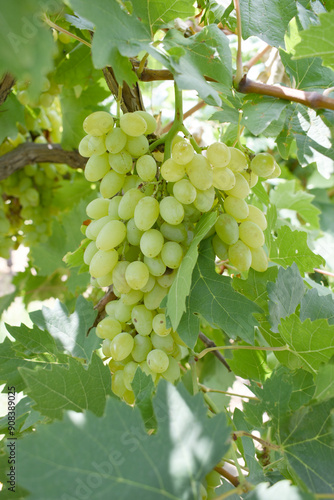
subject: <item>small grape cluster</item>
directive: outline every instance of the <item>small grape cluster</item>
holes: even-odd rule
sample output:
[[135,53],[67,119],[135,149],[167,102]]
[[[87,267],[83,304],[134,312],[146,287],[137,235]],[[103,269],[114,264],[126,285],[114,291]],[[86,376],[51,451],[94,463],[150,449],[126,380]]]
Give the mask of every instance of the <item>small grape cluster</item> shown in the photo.
[[[192,240],[196,225],[202,214],[214,210],[224,211],[218,218],[214,230],[213,246],[216,254],[222,260],[227,260],[241,272],[250,268],[266,270],[268,259],[262,247],[264,240],[265,217],[260,210],[246,203],[245,198],[250,194],[250,186],[257,182],[257,176],[269,177],[277,168],[272,157],[266,154],[256,155],[250,166],[244,153],[219,142],[210,145],[205,155],[196,152],[189,141],[177,135],[173,138],[171,158],[158,165],[154,155],[149,153],[149,142],[147,136],[155,131],[156,121],[151,115],[143,111],[123,114],[116,122],[110,113],[99,111],[87,116],[83,125],[86,135],[79,144],[79,153],[88,159],[85,169],[86,179],[92,182],[100,181],[100,196],[87,205],[86,238],[82,244],[84,262],[89,268],[93,283],[101,287],[112,286],[117,299],[106,305],[107,316],[97,325],[96,333],[103,340],[102,351],[107,358],[113,375],[112,386],[114,393],[131,403],[134,399],[131,384],[138,365],[156,381],[161,376],[174,383],[180,376],[179,360],[188,352],[178,334],[166,326],[165,310],[159,306],[172,284],[184,256]],[[222,206],[217,204],[224,199]]]

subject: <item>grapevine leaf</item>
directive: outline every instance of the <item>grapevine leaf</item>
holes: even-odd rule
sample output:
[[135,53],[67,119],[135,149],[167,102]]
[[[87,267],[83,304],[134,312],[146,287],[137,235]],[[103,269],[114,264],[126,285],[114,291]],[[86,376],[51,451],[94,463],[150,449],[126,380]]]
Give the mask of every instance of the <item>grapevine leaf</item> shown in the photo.
[[152,398],[155,388],[151,375],[146,375],[141,369],[137,369],[133,380],[131,385],[135,396],[135,403],[141,412],[142,418],[148,430],[149,429],[156,428],[156,420],[153,407]]
[[[239,336],[247,342],[253,344],[254,340],[254,327],[257,323],[253,314],[262,310],[258,306],[233,289],[231,284],[232,282],[230,278],[218,275],[215,271],[213,250],[210,240],[205,240],[201,246],[198,260],[195,267],[192,278],[192,284],[189,299],[189,306],[185,315],[200,314],[212,325],[223,329],[228,336],[234,339]],[[198,331],[186,332],[186,336],[191,336],[192,342],[186,344],[192,348],[195,344],[197,339]],[[183,340],[185,340],[185,333],[183,329],[179,327],[178,332]],[[242,315],[239,314],[240,310],[244,311]]]
[[243,497],[246,500],[278,500],[282,499],[297,500],[314,500],[314,496],[312,494],[305,492],[301,490],[297,487],[291,484],[290,480],[282,480],[272,485],[269,483],[264,483],[258,484],[254,490]]
[[[268,368],[266,364],[266,356],[264,351],[246,350],[234,350],[232,359],[228,359],[228,362],[234,374],[247,379],[258,381],[263,381],[267,377],[268,373]],[[249,345],[244,342],[239,342],[238,346],[239,345]]]
[[[18,79],[23,79],[30,80],[31,84],[29,90],[34,98],[38,96],[42,88],[43,81],[41,76],[46,75],[52,68],[52,61],[54,44],[51,33],[47,25],[41,22],[40,18],[43,12],[50,7],[50,3],[45,0],[37,3],[35,0],[16,0],[14,9],[11,3],[4,3],[1,8],[0,25],[1,40],[0,49],[0,64],[2,72],[9,72]],[[57,8],[57,1],[52,4]]]
[[194,13],[194,9],[192,0],[159,0],[151,3],[149,0],[136,0],[133,4],[133,11],[150,30],[151,32],[151,36],[163,25],[177,18],[183,19],[188,17],[192,17]]
[[242,25],[242,33],[244,38],[256,35],[270,45],[277,47],[284,47],[284,35],[290,21],[297,13],[296,4],[289,0],[285,0],[278,2],[274,0],[241,0],[240,5]]
[[94,31],[94,24],[83,18],[77,15],[73,15],[65,14],[65,17],[68,22],[75,27],[81,30],[85,30]]
[[14,291],[8,294],[4,295],[0,297],[0,317],[4,311],[8,309],[8,308],[14,300],[17,294],[16,288]]
[[[24,396],[15,406],[15,432],[19,432],[24,422],[28,415],[31,410],[31,406],[33,402],[30,398]],[[8,428],[9,424],[8,415],[4,415],[0,420],[0,433],[8,435]]]
[[[130,498],[134,496],[139,500],[155,499],[194,500],[198,498],[200,482],[220,459],[228,449],[229,429],[225,415],[221,414],[209,419],[201,394],[192,398],[182,385],[176,387],[161,380],[154,402],[158,425],[157,433],[151,436],[146,433],[138,408],[133,408],[115,398],[108,399],[104,416],[100,419],[88,411],[79,415],[67,411],[62,422],[54,422],[46,426],[37,426],[36,432],[21,439],[18,466],[20,472],[20,484],[29,490],[35,500],[59,500],[68,500],[84,491],[97,500],[102,500],[110,490],[114,498]],[[37,466],[39,471],[39,481],[34,480]]]
[[1,107],[0,120],[0,143],[7,137],[15,140],[18,134],[17,123],[24,124],[24,107],[21,105],[13,94],[10,94],[2,105]]
[[82,44],[77,46],[62,59],[56,69],[55,75],[55,79],[57,83],[69,88],[72,88],[77,85],[80,85],[84,88],[92,81],[98,80],[101,76],[100,71],[94,69],[92,62],[90,48]]
[[244,295],[249,299],[253,301],[266,312],[268,311],[268,298],[267,287],[268,283],[275,281],[277,277],[278,270],[276,266],[270,267],[264,272],[257,272],[252,269],[250,269],[247,280],[244,280],[235,276],[233,279],[232,285],[235,290]]
[[329,324],[332,325],[334,324],[334,302],[332,294],[324,295],[326,296],[319,295],[317,289],[312,289],[307,291],[301,302],[300,313],[300,318],[303,322],[306,318],[310,318],[313,321],[320,318],[324,318],[327,319]]
[[[0,384],[5,383],[11,386],[15,386],[17,392],[22,391],[25,386],[25,384],[18,370],[19,367],[30,367],[40,366],[40,363],[37,361],[26,359],[26,357],[18,355],[15,349],[20,345],[16,342],[11,342],[8,338],[4,338],[6,339],[0,344]],[[4,392],[6,388],[5,386]]]
[[36,402],[34,409],[38,410],[40,413],[53,419],[61,419],[64,410],[72,410],[78,412],[88,409],[100,417],[105,409],[106,396],[111,393],[111,376],[108,366],[104,366],[102,361],[95,353],[87,369],[77,360],[69,356],[69,366],[53,365],[50,370],[41,369],[31,370],[21,367],[20,372],[27,386],[25,392]]
[[330,363],[329,364],[320,366],[318,373],[315,378],[316,391],[315,392],[314,398],[320,401],[332,398],[334,398],[334,365]]
[[292,385],[292,390],[291,397],[289,403],[290,408],[294,411],[306,404],[312,399],[316,388],[313,380],[313,376],[311,373],[304,370],[298,370],[292,373],[291,379]]
[[192,273],[198,258],[198,246],[205,236],[215,223],[217,219],[217,213],[213,212],[214,213],[204,214],[197,225],[194,237],[188,250],[184,257],[180,266],[176,277],[169,291],[167,299],[167,314],[170,320],[173,330],[176,331],[177,329],[183,314],[186,310],[186,298],[189,294],[191,286],[191,281]]
[[100,339],[95,335],[93,330],[87,337],[88,330],[93,324],[96,317],[96,312],[94,311],[92,303],[88,302],[81,296],[78,297],[74,313],[69,315],[67,308],[57,300],[53,309],[50,309],[45,306],[40,310],[30,313],[31,320],[43,330],[47,330],[55,340],[59,351],[67,353],[75,357],[84,359],[89,362],[94,350],[98,348],[100,344]]
[[249,129],[254,135],[258,135],[262,132],[267,129],[272,122],[279,119],[283,111],[287,105],[286,101],[268,96],[257,95],[255,96],[247,96],[244,101],[242,118],[241,123]]
[[278,272],[278,276],[275,283],[270,282],[267,287],[269,300],[269,311],[270,321],[272,325],[272,331],[277,333],[281,319],[294,313],[297,307],[300,303],[303,297],[305,289],[304,283],[297,266],[294,262],[291,267],[286,269],[280,268]]
[[178,332],[187,346],[193,348],[196,343],[198,335],[200,328],[200,318],[195,314],[190,313],[190,301],[188,296],[186,302],[186,311],[183,315],[180,321],[178,328]]
[[295,50],[294,59],[298,59],[306,57],[321,57],[324,65],[334,69],[334,45],[333,38],[334,12],[326,13],[328,12],[319,15],[320,24],[316,26],[311,26],[306,30],[300,32],[301,42],[295,46]]
[[334,354],[334,325],[329,325],[325,319],[320,319],[313,321],[307,319],[302,323],[300,319],[295,313],[283,319],[282,318],[278,329],[283,341],[289,346],[297,358],[291,367],[292,369],[298,367],[316,373],[322,363],[326,363]]
[[270,260],[284,267],[291,265],[295,262],[298,266],[300,273],[312,272],[314,268],[318,268],[324,263],[324,259],[320,256],[313,253],[309,248],[307,244],[307,233],[300,231],[293,231],[287,226],[285,225],[277,230],[277,238],[272,241],[269,256]]
[[334,73],[330,68],[323,68],[321,58],[317,57],[296,60],[292,59],[292,55],[280,49],[280,53],[281,59],[290,78],[292,84],[293,84],[298,88],[302,90],[310,90],[321,89],[331,87],[334,85]]
[[46,353],[55,358],[58,359],[60,354],[61,354],[58,350],[56,343],[53,337],[46,331],[40,330],[35,324],[31,330],[26,325],[22,324],[18,327],[9,325],[5,325],[8,332],[30,352],[39,354],[42,353]]
[[314,228],[319,228],[319,218],[320,210],[314,205],[311,203],[315,196],[301,190],[296,191],[296,180],[292,180],[279,184],[276,188],[270,192],[270,199],[277,209],[286,209],[295,210],[307,224],[307,227]]

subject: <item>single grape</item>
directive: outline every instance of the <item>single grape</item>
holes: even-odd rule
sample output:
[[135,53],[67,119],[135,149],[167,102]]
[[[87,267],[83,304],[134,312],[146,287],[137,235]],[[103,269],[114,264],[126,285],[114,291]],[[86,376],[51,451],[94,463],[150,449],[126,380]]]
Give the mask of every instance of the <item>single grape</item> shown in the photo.
[[107,251],[102,250],[98,250],[92,258],[89,267],[89,272],[93,277],[98,278],[104,276],[112,271],[118,261],[118,254],[116,250],[112,249]]
[[95,182],[99,180],[103,177],[108,173],[110,169],[107,152],[101,155],[97,155],[93,154],[89,159],[85,167],[84,174],[87,180],[91,182]]
[[156,278],[157,283],[162,287],[165,288],[169,288],[173,283],[176,275],[176,271],[174,269],[172,273],[170,269],[167,269],[163,275],[159,277]]
[[238,221],[242,220],[247,218],[249,214],[249,211],[247,203],[243,199],[237,198],[233,196],[228,196],[224,201],[224,208],[227,214],[229,214],[233,217]]
[[111,373],[114,373],[118,371],[123,370],[125,365],[124,364],[124,360],[122,361],[118,361],[111,359],[110,359],[108,363],[108,365],[110,369]]
[[143,304],[133,306],[131,317],[131,320],[135,328],[139,335],[146,336],[150,335],[152,328],[153,315],[151,311],[146,308]]
[[103,136],[97,136],[99,137],[93,136],[88,136],[88,149],[90,150],[91,154],[95,154],[100,155],[104,154],[106,151],[105,141]]
[[243,199],[247,197],[249,195],[250,191],[250,187],[247,181],[241,173],[237,172],[235,174],[235,184],[233,188],[228,190],[225,189],[225,192],[229,195],[231,195],[237,198]]
[[166,371],[169,365],[169,359],[166,353],[163,351],[159,349],[154,349],[148,354],[146,359],[149,367],[153,372],[158,373],[162,373]]
[[122,197],[118,207],[118,213],[119,217],[123,220],[128,220],[134,217],[135,209],[138,203],[145,195],[140,190],[136,188],[132,188],[127,191]]
[[89,140],[90,136],[88,135],[87,135],[83,137],[78,146],[78,150],[80,155],[84,157],[90,157],[93,153],[93,152],[89,146]]
[[187,231],[183,223],[176,225],[172,225],[165,222],[161,225],[160,230],[162,234],[166,239],[174,241],[179,242],[179,243],[187,239]]
[[169,363],[167,370],[162,373],[162,377],[168,381],[172,383],[174,383],[180,378],[181,374],[180,367],[178,363],[174,357],[168,355]]
[[161,175],[166,181],[171,182],[176,182],[182,179],[184,176],[186,172],[185,166],[177,164],[172,158],[169,158],[161,165],[160,170]]
[[98,249],[103,250],[109,250],[118,246],[125,239],[126,235],[126,227],[124,223],[119,220],[113,220],[106,223],[100,231],[96,239],[96,245]]
[[109,202],[110,201],[103,198],[96,198],[89,203],[86,208],[86,212],[88,217],[92,219],[99,219],[103,217],[108,215]]
[[255,223],[250,221],[245,221],[240,224],[239,229],[239,236],[240,240],[244,242],[248,246],[254,248],[258,248],[264,245],[265,240],[264,235],[262,231],[259,226]]
[[113,118],[109,113],[102,111],[98,111],[93,113],[86,117],[83,123],[83,128],[86,133],[95,136],[101,136],[109,132],[113,128],[114,122]]
[[135,224],[140,231],[145,231],[149,230],[153,226],[157,219],[159,215],[159,205],[158,201],[154,198],[150,197],[143,197],[137,204],[135,208],[134,215]]
[[137,137],[145,133],[147,128],[147,123],[145,119],[137,113],[126,113],[121,116],[120,121],[120,127],[126,135],[133,137]]
[[248,162],[247,158],[243,152],[235,148],[231,147],[229,147],[230,153],[231,153],[231,157],[230,161],[227,165],[228,168],[234,172],[240,172],[247,169],[248,167]]
[[254,173],[260,177],[266,178],[272,175],[275,169],[275,163],[274,159],[270,154],[266,153],[259,153],[251,160],[250,168]]
[[118,212],[119,205],[123,197],[121,196],[115,196],[110,200],[105,200],[108,201],[108,214],[113,220],[117,220],[120,218]]
[[89,265],[94,255],[97,253],[98,249],[96,246],[95,241],[91,241],[86,248],[84,252],[83,259],[84,263],[87,265]]
[[219,237],[217,233],[212,240],[212,243],[215,254],[220,260],[224,261],[228,260],[228,247]]
[[165,265],[171,269],[175,269],[179,267],[182,261],[183,257],[183,251],[181,246],[177,242],[169,241],[163,245],[161,252],[161,258]]
[[144,260],[144,262],[147,266],[151,275],[156,276],[161,276],[165,273],[166,269],[166,266],[162,260],[160,256],[158,256],[154,258],[146,257],[145,255]]
[[[152,290],[156,282],[155,278],[150,274],[149,279],[146,285],[140,289],[143,293],[146,293]],[[145,257],[144,260],[145,262]]]
[[201,190],[197,189],[197,193],[196,198],[194,202],[194,206],[201,212],[209,212],[212,208],[214,203],[215,197],[215,193],[213,185],[212,187],[206,190]]
[[274,165],[275,165],[273,173],[266,177],[267,179],[271,179],[279,177],[281,174],[281,169],[277,163],[278,162],[274,161]]
[[132,391],[132,387],[131,384],[135,375],[137,369],[139,365],[135,362],[133,361],[129,361],[125,366],[123,372],[123,378],[126,388],[128,391]]
[[126,148],[129,154],[134,157],[137,158],[144,155],[148,152],[149,148],[149,144],[147,138],[143,135],[142,135],[138,137],[129,137],[127,140]]
[[118,153],[109,153],[108,158],[110,167],[116,172],[120,174],[125,174],[131,171],[132,167],[132,159],[131,155],[127,152],[126,151],[122,151]]
[[209,161],[203,155],[199,154],[195,154],[191,162],[186,165],[186,172],[190,180],[194,187],[201,190],[205,190],[210,188],[213,184],[213,170],[210,165]]
[[114,301],[116,305],[114,312],[115,319],[116,319],[122,323],[124,323],[128,322],[131,318],[131,317],[133,306],[124,304],[121,300]]
[[157,123],[154,117],[150,114],[145,111],[139,110],[137,111],[135,111],[134,114],[137,114],[141,116],[146,122],[147,127],[145,133],[145,135],[153,134],[155,132],[157,125]]
[[134,261],[129,264],[126,270],[125,274],[125,278],[130,287],[136,290],[143,288],[146,284],[149,278],[149,270],[145,263],[138,261]]
[[237,241],[237,242],[229,247],[229,263],[238,269],[239,271],[244,272],[250,268],[252,260],[252,256],[251,251],[247,245],[240,240]]
[[129,292],[121,294],[121,298],[122,302],[126,305],[134,305],[141,301],[143,297],[143,293],[141,290],[137,290],[131,289]]
[[210,487],[216,487],[220,485],[221,483],[221,475],[217,472],[214,470],[213,470],[207,474],[206,477],[207,486]]
[[219,167],[226,167],[231,159],[231,155],[230,148],[224,144],[219,142],[214,142],[208,147],[207,152],[207,158],[214,168]]
[[184,204],[188,204],[186,205],[193,203],[196,198],[197,192],[196,193],[196,188],[192,185],[190,181],[186,179],[182,179],[174,184],[173,189],[173,194],[176,199],[181,203]]
[[152,344],[151,340],[149,336],[144,336],[139,334],[134,337],[134,346],[132,351],[131,354],[134,360],[138,363],[139,363],[145,360],[148,354],[152,349]]
[[114,373],[112,377],[112,390],[115,395],[121,398],[122,398],[126,390],[126,389],[123,376],[123,370],[119,370]]
[[244,220],[253,222],[258,225],[261,229],[263,232],[267,227],[267,221],[264,213],[258,208],[252,205],[248,205],[249,210],[249,214],[248,217]]
[[100,191],[101,195],[105,198],[110,198],[117,194],[122,188],[125,179],[125,175],[118,173],[114,171],[109,171],[103,178],[100,184]]
[[140,243],[140,248],[143,254],[148,257],[152,258],[157,256],[160,252],[163,246],[164,242],[164,238],[160,231],[155,229],[151,229],[145,232],[144,232],[141,238]]
[[107,317],[98,323],[98,324],[96,328],[96,334],[99,338],[112,340],[115,336],[122,332],[122,327],[121,323],[113,318],[109,317]]
[[95,279],[99,287],[108,287],[113,284],[112,276],[112,272],[110,272],[104,276]]
[[157,172],[157,167],[155,159],[152,156],[148,155],[144,155],[140,157],[139,157],[136,163],[136,166],[137,172],[139,176],[142,180],[146,182],[150,182],[154,180]]
[[177,225],[181,223],[184,217],[184,210],[183,205],[172,196],[167,197],[162,199],[160,203],[160,214],[163,219],[168,223],[172,225]]
[[159,308],[162,301],[168,292],[169,291],[165,288],[161,287],[158,283],[155,283],[155,284],[151,291],[144,294],[144,304],[147,309],[152,310]]
[[96,240],[97,237],[100,231],[106,223],[113,219],[109,216],[105,216],[98,219],[91,221],[86,230],[86,237],[92,240]]
[[248,183],[250,188],[252,188],[256,185],[258,181],[258,177],[254,172],[250,171],[244,171],[240,173],[245,177],[245,178]]
[[123,193],[125,193],[129,190],[133,188],[138,188],[138,186],[142,184],[142,180],[140,179],[138,175],[128,175],[130,176],[126,176],[125,179],[123,187]]
[[172,353],[174,349],[174,341],[173,337],[169,334],[165,336],[161,336],[157,335],[154,331],[151,334],[151,339],[153,347],[157,349],[161,349],[162,350],[168,354]]
[[131,352],[133,348],[134,344],[134,339],[129,333],[123,332],[115,336],[111,342],[110,349],[111,356],[115,361],[120,361],[126,358]]
[[222,242],[228,245],[232,245],[232,244],[236,243],[239,237],[239,230],[238,225],[234,217],[228,214],[221,214],[218,218],[215,224],[215,229],[218,235]]
[[[127,261],[119,261],[116,265],[112,272],[112,280],[114,288],[121,294],[125,294],[131,291],[131,287],[128,284],[125,277],[125,273],[127,268],[130,263]],[[130,304],[126,304],[127,305],[132,305]],[[123,301],[124,304],[126,303]]]
[[164,313],[158,313],[153,319],[153,329],[156,334],[160,336],[165,336],[169,334],[171,330],[171,328],[167,328],[166,325],[166,317]]
[[191,161],[194,156],[194,150],[191,144],[189,143],[185,140],[181,140],[181,141],[176,142],[172,148],[172,158],[177,164],[181,165],[185,165]]
[[115,153],[113,154],[119,153],[123,150],[126,144],[127,140],[127,136],[120,128],[116,127],[116,128],[112,129],[107,135],[105,139],[105,143],[106,149],[111,153]]
[[251,267],[256,271],[260,272],[264,272],[267,270],[268,266],[268,258],[263,248],[262,247],[258,248],[250,248],[252,257],[251,262]]
[[134,218],[132,218],[128,221],[127,226],[127,236],[128,242],[132,245],[138,245],[140,244],[140,240],[143,233],[143,232],[138,229],[135,223]]
[[222,190],[226,190],[231,189],[234,187],[236,182],[234,173],[229,168],[225,167],[215,167],[213,170],[213,186],[218,189]]

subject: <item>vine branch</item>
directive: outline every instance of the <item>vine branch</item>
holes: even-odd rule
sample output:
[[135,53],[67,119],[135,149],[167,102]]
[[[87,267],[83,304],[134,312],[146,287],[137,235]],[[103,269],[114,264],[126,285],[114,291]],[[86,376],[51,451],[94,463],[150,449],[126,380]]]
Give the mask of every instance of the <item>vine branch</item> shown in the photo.
[[[217,347],[215,343],[204,334],[205,333],[200,332],[199,335],[200,340],[209,348],[217,349]],[[214,355],[227,369],[230,373],[232,371],[229,365],[225,359],[219,351],[215,350],[212,351]]]
[[21,169],[26,165],[33,163],[64,163],[72,168],[76,169],[80,168],[84,169],[87,159],[83,158],[77,151],[69,151],[65,150],[58,144],[39,144],[26,142],[28,143],[21,144],[13,150],[1,156],[0,157],[0,180],[6,179],[8,177],[17,170]]
[[15,81],[14,77],[10,74],[6,73],[3,77],[0,82],[0,105],[4,103],[10,92],[13,85],[14,85]]

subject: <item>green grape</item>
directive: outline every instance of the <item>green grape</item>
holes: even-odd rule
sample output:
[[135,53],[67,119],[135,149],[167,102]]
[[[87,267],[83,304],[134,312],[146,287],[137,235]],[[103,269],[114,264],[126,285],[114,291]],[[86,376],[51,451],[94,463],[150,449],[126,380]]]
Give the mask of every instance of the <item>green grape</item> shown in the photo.
[[126,113],[121,116],[120,121],[120,127],[127,136],[136,137],[140,136],[146,132],[147,127],[147,123],[143,116],[137,113]]
[[219,142],[214,142],[208,147],[207,152],[207,158],[209,162],[214,166],[214,171],[216,167],[226,167],[231,159],[231,155],[230,148],[224,144]]
[[153,372],[157,373],[161,373],[165,372],[168,368],[169,364],[169,359],[167,354],[163,351],[159,349],[154,349],[148,354],[146,359],[148,366]]
[[135,362],[133,361],[129,361],[125,366],[123,372],[123,379],[127,390],[131,392],[132,388],[131,384],[135,375],[135,373],[139,365]]
[[84,263],[87,265],[89,265],[94,255],[97,253],[98,249],[96,246],[95,241],[91,241],[86,248],[84,252],[83,259]]
[[251,262],[251,267],[256,271],[260,272],[264,272],[267,270],[268,266],[268,258],[263,248],[262,247],[258,248],[250,248],[252,257]]
[[111,340],[109,339],[104,339],[102,345],[102,352],[105,357],[111,357],[110,349],[111,345]]
[[165,288],[161,287],[157,282],[152,289],[152,290],[144,294],[144,304],[147,309],[152,310],[158,309],[161,303],[161,302],[168,292],[169,291]]
[[154,348],[163,350],[164,351],[168,354],[172,353],[174,349],[174,341],[173,337],[169,334],[165,336],[160,336],[158,335],[154,332],[151,333],[151,338],[152,344]]
[[114,373],[112,377],[112,390],[115,395],[121,398],[122,398],[126,390],[125,383],[124,384],[123,370],[119,370]]
[[112,129],[107,135],[105,139],[105,145],[107,150],[111,153],[116,154],[121,152],[125,147],[127,140],[127,136],[119,127],[115,127],[117,128]]
[[275,163],[274,159],[270,154],[266,153],[259,153],[251,160],[250,168],[254,173],[260,177],[266,178],[272,175],[275,169]]
[[171,383],[174,383],[180,378],[181,374],[180,367],[178,363],[174,357],[168,355],[169,363],[167,370],[162,373],[162,377]]
[[194,155],[194,150],[191,144],[189,143],[185,140],[181,140],[181,141],[176,142],[172,148],[172,158],[177,164],[181,165],[185,165],[187,164],[193,159]]
[[245,177],[245,178],[248,183],[250,188],[252,188],[256,185],[258,181],[258,177],[254,172],[250,171],[244,171],[240,173]]
[[106,148],[105,144],[104,137],[98,136],[99,137],[87,135],[88,141],[87,145],[90,152],[92,152],[91,153],[90,157],[92,154],[101,155],[105,153],[106,152]]
[[152,327],[153,315],[151,311],[146,308],[143,304],[133,306],[131,317],[131,320],[135,328],[139,335],[146,336],[150,335],[152,331]]
[[105,309],[107,315],[115,319],[115,312],[117,308],[117,302],[119,301],[114,300],[106,304]]
[[92,258],[89,267],[89,271],[92,276],[98,278],[104,276],[112,271],[118,261],[118,254],[116,250],[113,249],[108,251],[98,250]]
[[252,260],[252,255],[249,247],[240,240],[237,241],[237,242],[229,247],[229,263],[235,267],[242,272],[246,271],[250,268]]
[[128,221],[127,226],[127,238],[130,244],[133,245],[138,245],[140,244],[140,240],[143,233],[143,232],[138,229],[135,223],[134,218],[132,218]]
[[225,190],[232,189],[235,185],[236,181],[235,178],[235,174],[229,168],[225,167],[215,167],[213,170],[213,186],[218,189],[221,190]]
[[142,135],[138,137],[128,137],[126,147],[127,151],[134,157],[137,158],[144,155],[148,152],[149,148],[149,144],[147,138],[143,135]]
[[131,171],[133,165],[132,164],[132,159],[131,155],[127,152],[126,151],[122,151],[118,153],[109,153],[108,157],[109,159],[109,164],[112,169],[116,172],[120,174],[125,174]]
[[145,132],[146,135],[152,134],[155,132],[157,125],[155,118],[152,115],[145,111],[139,110],[137,111],[135,111],[134,114],[140,115],[146,122],[147,128]]
[[105,216],[98,219],[91,221],[90,223],[86,229],[86,237],[92,240],[96,240],[97,237],[99,233],[105,224],[111,220],[112,220],[110,216]]
[[200,154],[195,154],[191,162],[186,165],[186,172],[190,180],[194,187],[201,190],[205,190],[210,188],[213,184],[213,170],[210,165],[209,161],[205,157]]
[[96,283],[97,281],[98,286],[103,287],[108,287],[113,284],[112,277],[112,272],[110,272],[104,276],[100,277],[101,278],[96,278]]
[[195,208],[196,207],[192,204],[190,205],[185,205],[184,207],[185,217],[185,221],[193,223],[198,222],[201,216],[201,212]]
[[98,249],[103,250],[110,250],[118,246],[125,239],[126,235],[126,227],[124,223],[118,220],[113,220],[106,223],[100,231],[96,239],[96,245]]
[[176,275],[176,271],[174,269],[172,273],[170,269],[167,269],[163,275],[159,277],[156,278],[157,283],[162,287],[165,288],[169,288],[172,284],[174,281]]
[[158,201],[154,198],[150,197],[143,197],[137,204],[135,208],[134,215],[134,220],[136,225],[139,230],[143,231],[147,231],[153,226],[157,219],[159,215],[159,205]]
[[166,270],[166,266],[162,260],[160,256],[159,256],[152,258],[144,256],[144,262],[148,268],[151,275],[156,276],[162,276],[165,272]]
[[148,354],[152,349],[152,344],[151,340],[149,336],[137,335],[134,338],[134,346],[132,351],[131,354],[133,358],[137,363],[142,363],[140,362],[145,361]]
[[117,194],[122,188],[125,179],[125,175],[118,173],[114,171],[109,171],[103,178],[100,184],[100,191],[101,195],[105,198],[110,198]]
[[78,146],[78,150],[80,155],[84,157],[90,157],[93,153],[90,148],[89,145],[89,140],[90,136],[88,135],[86,135],[80,142]]
[[160,214],[163,219],[168,223],[172,225],[177,225],[181,223],[184,217],[184,210],[183,206],[180,202],[176,200],[174,196],[169,196],[162,199],[160,203]]
[[253,222],[249,221],[245,221],[240,224],[239,229],[239,236],[240,240],[244,242],[248,246],[254,248],[258,248],[264,245],[265,240],[264,235],[262,231],[258,225]]
[[126,270],[125,274],[125,278],[130,287],[136,290],[139,290],[145,286],[149,278],[149,270],[145,263],[138,261],[134,261],[129,264]]
[[121,300],[119,300],[115,301],[116,304],[114,313],[115,319],[116,319],[122,323],[124,323],[128,322],[131,318],[131,314],[132,312],[133,306],[124,304]]
[[114,374],[115,372],[123,370],[125,365],[124,364],[124,360],[122,361],[118,361],[114,360],[111,358],[108,363],[108,365],[110,369],[110,371]]
[[250,193],[250,189],[249,185],[247,181],[243,175],[237,172],[235,174],[235,185],[232,189],[228,190],[225,189],[226,193],[233,196],[237,198],[243,199],[247,197]]
[[160,173],[163,179],[164,179],[168,182],[176,182],[182,179],[184,176],[186,172],[185,166],[177,164],[172,158],[168,158],[161,166],[160,169]]
[[243,152],[235,148],[231,147],[229,147],[230,153],[231,153],[231,157],[230,161],[227,165],[228,168],[234,172],[240,172],[247,169],[248,167],[248,162],[247,158]]
[[148,155],[144,155],[140,157],[139,157],[136,163],[136,169],[139,176],[142,180],[146,182],[150,182],[154,180],[157,172],[157,167],[155,159],[152,156]]
[[145,293],[146,293],[152,290],[156,282],[155,278],[151,275],[150,274],[147,284],[143,287],[141,289],[142,292]]
[[113,318],[109,317],[105,318],[99,322],[96,328],[96,334],[99,338],[112,340],[115,336],[122,332],[122,327],[121,323]]
[[160,231],[155,229],[151,229],[145,232],[144,232],[141,238],[140,243],[140,248],[144,256],[152,258],[156,257],[160,252],[163,246],[164,242],[164,238]]
[[[127,268],[130,263],[127,261],[119,261],[113,270],[112,275],[113,284],[114,286],[120,294],[125,294],[131,291],[131,287],[128,284],[125,277],[125,273]],[[124,300],[123,303],[125,304]]]
[[153,319],[153,329],[156,334],[163,337],[169,334],[171,330],[171,328],[167,328],[166,325],[166,317],[164,313],[158,313]]
[[134,305],[141,301],[143,297],[143,293],[141,290],[137,290],[131,289],[130,291],[121,294],[121,298],[122,302],[126,305]]
[[218,218],[215,224],[215,229],[220,239],[224,243],[228,245],[232,245],[232,244],[236,243],[239,237],[239,230],[238,225],[234,217],[228,214],[221,214]]
[[89,203],[86,208],[86,212],[88,217],[92,219],[99,219],[103,217],[108,215],[108,213],[109,201],[103,198],[96,198]]
[[39,206],[40,198],[39,193],[36,189],[32,188],[28,188],[23,195],[22,195],[20,200],[22,205],[31,205],[35,207]]
[[278,162],[274,161],[274,169],[273,173],[266,177],[267,179],[271,179],[279,177],[281,174],[281,169],[277,163]]
[[119,205],[118,212],[120,218],[124,220],[128,220],[134,217],[135,209],[138,202],[146,195],[136,188],[131,188],[123,195]]
[[179,267],[182,261],[183,257],[183,251],[181,246],[177,242],[169,241],[163,245],[161,252],[161,258],[165,265],[171,269],[175,269]]
[[117,220],[120,218],[118,212],[119,206],[122,199],[122,196],[115,196],[110,200],[106,200],[108,203],[108,214],[112,219],[113,220]]
[[247,203],[243,200],[239,198],[233,197],[235,196],[228,196],[224,201],[224,208],[227,214],[231,215],[233,217],[238,221],[243,220],[247,218],[249,214],[249,211]]
[[154,383],[157,379],[157,373],[154,373],[149,367],[147,363],[146,359],[140,363],[140,367],[143,372],[147,375],[152,377]]
[[86,133],[95,136],[101,136],[109,132],[113,128],[114,122],[113,118],[109,113],[102,111],[98,111],[93,113],[86,117],[83,123],[83,128]]
[[123,395],[123,398],[125,402],[129,405],[133,405],[135,401],[135,396],[133,391],[126,390]]
[[207,486],[210,487],[214,487],[214,488],[220,485],[221,483],[221,475],[217,472],[214,470],[213,470],[207,474],[206,477]]
[[214,203],[215,197],[215,193],[213,185],[212,187],[206,190],[201,190],[197,189],[197,193],[196,198],[194,202],[194,206],[201,212],[209,212],[212,208]]
[[217,233],[212,240],[212,243],[215,254],[220,260],[224,261],[228,260],[228,247],[219,237]]
[[174,184],[173,189],[173,194],[176,199],[181,203],[187,205],[193,203],[196,198],[197,192],[196,193],[196,188],[192,185],[190,181],[186,179],[182,179]]
[[181,242],[187,239],[187,231],[184,225],[184,224],[171,225],[166,222],[165,222],[160,226],[160,231],[164,237],[165,238],[169,240],[175,241],[180,243]]
[[251,221],[257,224],[261,229],[263,232],[267,227],[267,221],[264,213],[258,208],[252,205],[248,205],[249,211],[249,213],[248,217],[244,220],[249,221]]
[[120,361],[126,358],[131,352],[133,348],[134,344],[134,339],[129,333],[123,332],[115,336],[111,342],[110,349],[111,356],[115,361]]

